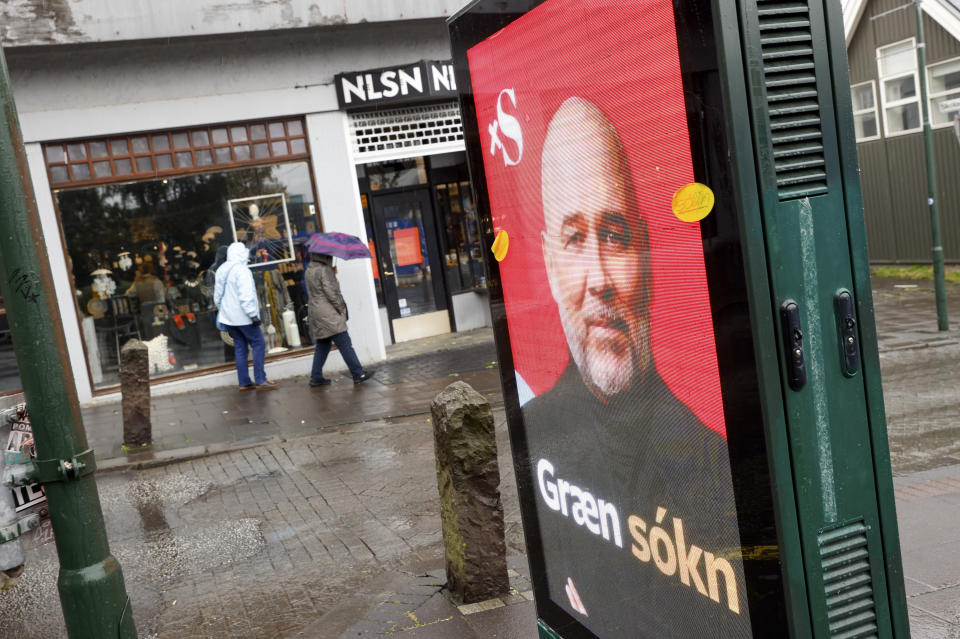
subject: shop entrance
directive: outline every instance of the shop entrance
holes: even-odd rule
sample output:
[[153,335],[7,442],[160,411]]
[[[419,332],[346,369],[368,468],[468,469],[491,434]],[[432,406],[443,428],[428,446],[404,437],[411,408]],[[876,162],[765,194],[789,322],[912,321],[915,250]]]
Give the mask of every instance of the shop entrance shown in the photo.
[[383,296],[395,343],[450,332],[451,328],[442,276],[441,255],[438,244],[429,188],[417,188],[389,194],[371,196],[372,231],[376,239],[379,277]]

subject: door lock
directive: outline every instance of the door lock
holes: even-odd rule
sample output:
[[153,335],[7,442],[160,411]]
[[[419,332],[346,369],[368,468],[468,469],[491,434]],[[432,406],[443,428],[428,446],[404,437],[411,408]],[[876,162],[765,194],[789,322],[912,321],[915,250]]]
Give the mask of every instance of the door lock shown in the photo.
[[806,383],[805,357],[799,307],[795,301],[787,300],[782,304],[780,309],[785,351],[785,358],[788,374],[788,382],[790,387],[796,391],[801,389]]
[[854,376],[859,368],[859,360],[857,323],[852,295],[846,289],[842,289],[835,295],[835,312],[840,343],[841,359],[842,370],[845,376],[850,377]]

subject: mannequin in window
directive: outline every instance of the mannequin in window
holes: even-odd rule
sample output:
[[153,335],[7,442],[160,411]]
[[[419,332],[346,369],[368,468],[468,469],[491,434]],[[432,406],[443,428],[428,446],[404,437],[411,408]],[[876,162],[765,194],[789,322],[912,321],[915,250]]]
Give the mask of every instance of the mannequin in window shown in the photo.
[[162,281],[154,275],[153,262],[145,260],[140,266],[134,280],[133,285],[125,292],[129,296],[134,296],[138,298],[142,304],[150,302],[164,302],[164,287]]

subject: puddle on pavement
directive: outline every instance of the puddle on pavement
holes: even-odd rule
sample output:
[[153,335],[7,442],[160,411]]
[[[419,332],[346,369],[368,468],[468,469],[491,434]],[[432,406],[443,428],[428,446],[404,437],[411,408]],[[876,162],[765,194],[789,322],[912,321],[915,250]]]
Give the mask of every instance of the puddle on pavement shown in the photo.
[[160,531],[168,531],[170,527],[165,515],[160,493],[156,485],[149,484],[137,491],[132,491],[136,508],[141,519],[144,532],[150,535]]

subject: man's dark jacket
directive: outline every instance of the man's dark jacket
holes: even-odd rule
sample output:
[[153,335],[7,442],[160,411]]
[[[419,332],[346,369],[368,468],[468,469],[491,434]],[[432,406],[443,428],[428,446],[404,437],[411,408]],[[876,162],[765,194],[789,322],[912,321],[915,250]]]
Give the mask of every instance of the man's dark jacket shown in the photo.
[[[572,361],[554,387],[522,407],[533,483],[551,599],[603,639],[751,637],[726,440],[702,424],[684,404],[675,398],[655,370],[651,370],[629,390],[603,404],[585,385]],[[647,542],[656,526],[676,542],[674,518],[680,518],[687,555],[692,545],[729,561],[736,575],[739,615],[730,610],[723,576],[717,578],[718,603],[698,592],[693,581],[684,586],[677,571],[668,577],[652,561],[642,562],[631,551],[635,544],[627,521],[632,514],[645,521]],[[622,548],[596,534],[548,506],[538,485],[537,466],[540,459],[547,459],[555,469],[553,480],[564,480],[615,506],[621,523]],[[576,612],[566,593],[570,579],[587,614]],[[704,585],[707,580],[703,555],[694,567]],[[655,520],[660,507],[667,509],[660,525]],[[669,555],[660,543],[660,558],[668,561]]]

